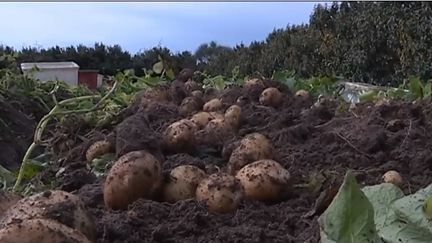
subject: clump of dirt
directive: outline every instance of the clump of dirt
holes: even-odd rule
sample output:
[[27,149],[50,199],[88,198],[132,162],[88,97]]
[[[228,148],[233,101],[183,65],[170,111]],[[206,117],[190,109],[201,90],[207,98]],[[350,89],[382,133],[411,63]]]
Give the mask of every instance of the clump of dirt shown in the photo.
[[[244,199],[236,212],[232,214],[211,213],[201,204],[193,200],[170,203],[140,199],[129,206],[128,210],[112,211],[105,208],[102,193],[103,179],[87,178],[84,167],[69,170],[77,173],[64,176],[61,187],[76,191],[94,217],[98,226],[96,242],[104,243],[119,242],[300,242],[320,242],[317,219],[324,210],[337,190],[347,170],[352,168],[359,183],[365,185],[380,183],[382,175],[389,170],[398,170],[406,181],[403,187],[404,193],[411,193],[429,184],[432,177],[432,133],[431,112],[432,106],[430,102],[419,102],[415,104],[408,102],[394,101],[387,105],[376,106],[370,103],[362,103],[352,107],[338,100],[325,99],[318,102],[311,98],[296,97],[283,85],[266,80],[266,86],[278,87],[283,93],[284,101],[282,106],[275,108],[260,105],[253,97],[242,104],[243,122],[241,128],[230,137],[225,137],[220,145],[200,143],[197,150],[190,154],[183,153],[162,155],[160,151],[160,134],[172,122],[182,119],[176,104],[156,103],[126,118],[115,130],[116,151],[118,156],[130,151],[145,149],[160,156],[165,174],[178,165],[190,164],[195,165],[211,174],[224,169],[232,150],[244,135],[257,131],[268,137],[275,149],[275,160],[290,172],[294,185],[289,198],[280,202],[266,203]],[[224,106],[235,104],[240,96],[248,96],[236,87],[219,94],[204,91],[204,100],[214,97],[223,97]],[[315,178],[323,178],[311,188],[303,185],[310,185]],[[321,204],[316,200],[323,195],[327,199]],[[71,183],[74,177],[82,182]]]

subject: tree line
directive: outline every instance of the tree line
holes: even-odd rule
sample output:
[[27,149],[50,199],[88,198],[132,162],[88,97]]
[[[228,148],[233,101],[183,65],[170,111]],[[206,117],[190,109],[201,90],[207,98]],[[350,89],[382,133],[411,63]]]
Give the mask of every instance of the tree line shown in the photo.
[[99,69],[101,73],[111,75],[121,70],[133,68],[138,76],[144,74],[144,69],[150,69],[160,56],[176,73],[185,67],[206,72],[211,75],[231,75],[233,68],[238,68],[240,75],[250,75],[259,73],[269,78],[275,70],[290,70],[302,77],[308,77],[322,75],[341,76],[356,81],[387,85],[397,85],[410,76],[419,76],[423,79],[432,78],[432,2],[335,2],[329,5],[317,4],[314,9],[307,24],[297,25],[289,25],[285,28],[273,30],[265,40],[252,42],[248,45],[240,44],[233,47],[220,45],[214,41],[200,45],[194,53],[187,51],[174,53],[166,47],[157,46],[132,55],[118,45],[108,46],[100,42],[90,47],[81,45],[62,48],[57,46],[46,49],[40,49],[29,47],[18,50],[5,46],[0,46],[0,53],[16,53],[17,62],[40,61],[74,61],[85,69]]

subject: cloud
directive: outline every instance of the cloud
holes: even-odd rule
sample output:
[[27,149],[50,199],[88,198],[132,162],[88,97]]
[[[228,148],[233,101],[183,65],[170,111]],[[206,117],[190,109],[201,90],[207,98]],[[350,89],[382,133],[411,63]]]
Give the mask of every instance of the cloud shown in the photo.
[[108,44],[119,44],[131,52],[135,52],[143,48],[150,48],[160,43],[175,51],[187,49],[193,51],[202,43],[214,40],[227,45],[234,45],[241,42],[248,43],[254,40],[262,40],[275,28],[282,28],[289,24],[299,24],[307,21],[315,3],[307,2],[266,3],[262,2],[237,3],[223,2],[157,3],[84,3],[0,3],[0,27],[4,32],[0,41],[5,44],[20,48],[24,45],[33,45],[37,43],[45,47],[56,45],[64,46],[80,44],[91,45],[96,42],[102,42]]

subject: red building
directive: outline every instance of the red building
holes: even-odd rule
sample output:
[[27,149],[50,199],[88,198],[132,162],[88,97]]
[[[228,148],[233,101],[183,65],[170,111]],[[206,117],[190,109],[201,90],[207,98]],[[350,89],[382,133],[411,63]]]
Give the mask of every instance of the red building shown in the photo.
[[98,70],[79,70],[78,75],[78,84],[81,85],[85,85],[90,89],[95,89],[101,85],[102,83],[102,75],[100,75]]

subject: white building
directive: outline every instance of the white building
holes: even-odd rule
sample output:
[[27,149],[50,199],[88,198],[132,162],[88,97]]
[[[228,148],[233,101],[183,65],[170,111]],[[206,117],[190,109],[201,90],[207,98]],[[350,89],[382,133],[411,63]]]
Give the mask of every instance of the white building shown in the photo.
[[[79,81],[78,74],[79,70],[79,66],[74,62],[39,62],[35,63],[21,63],[21,69],[24,74],[32,75],[33,77],[42,81],[58,80],[62,80],[71,85],[78,85]],[[33,70],[37,66],[37,71]]]

